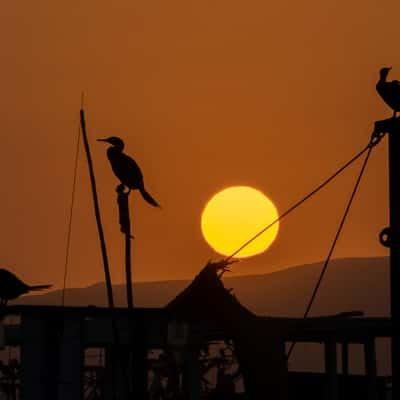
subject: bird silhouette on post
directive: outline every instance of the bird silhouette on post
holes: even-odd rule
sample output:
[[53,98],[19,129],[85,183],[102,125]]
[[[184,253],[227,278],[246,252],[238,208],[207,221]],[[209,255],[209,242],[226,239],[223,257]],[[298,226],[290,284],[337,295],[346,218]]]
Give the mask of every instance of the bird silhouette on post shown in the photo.
[[400,110],[400,82],[397,80],[387,81],[387,77],[392,67],[385,67],[380,70],[380,78],[376,85],[376,89],[378,93],[384,101],[389,107],[393,109],[393,117],[396,117],[396,113]]
[[143,179],[143,175],[138,165],[135,160],[127,155],[123,152],[124,146],[123,140],[118,137],[109,137],[104,139],[98,139],[96,140],[106,142],[113,145],[107,149],[107,156],[111,164],[112,169],[114,173],[123,185],[127,187],[130,190],[139,190],[143,198],[150,204],[156,207],[161,207],[145,189]]
[[16,298],[31,291],[35,291],[49,288],[53,285],[29,285],[25,283],[8,270],[0,268],[0,306],[6,306],[8,301]]

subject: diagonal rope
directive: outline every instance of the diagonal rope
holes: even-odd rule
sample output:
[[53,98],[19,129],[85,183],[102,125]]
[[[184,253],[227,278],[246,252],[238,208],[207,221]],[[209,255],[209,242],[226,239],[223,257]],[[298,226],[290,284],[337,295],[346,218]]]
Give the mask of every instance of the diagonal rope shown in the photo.
[[68,226],[65,255],[64,272],[63,285],[61,303],[63,307],[65,304],[65,296],[67,275],[69,259],[70,247],[72,228],[72,224],[74,203],[75,197],[77,177],[78,161],[79,157],[80,139],[80,129],[78,129],[77,137],[76,142],[76,146],[74,166],[73,182],[72,187],[71,199],[69,217]]
[[[326,271],[335,248],[343,227],[349,212],[363,175],[370,156],[372,150],[372,146],[371,146],[365,158],[358,176],[354,187],[347,205],[341,221],[330,249],[327,257],[324,264],[317,282],[315,286],[305,311],[303,317],[304,319],[307,318],[315,299],[319,288]],[[295,346],[296,342],[292,342],[287,355],[287,359],[289,359]]]
[[293,205],[287,210],[277,218],[264,228],[252,237],[223,261],[228,261],[236,255],[247,246],[265,232],[277,223],[318,192],[328,184],[348,167],[360,157],[369,149],[371,149],[376,144],[371,141],[368,145],[340,168],[337,171],[324,181],[307,195]]

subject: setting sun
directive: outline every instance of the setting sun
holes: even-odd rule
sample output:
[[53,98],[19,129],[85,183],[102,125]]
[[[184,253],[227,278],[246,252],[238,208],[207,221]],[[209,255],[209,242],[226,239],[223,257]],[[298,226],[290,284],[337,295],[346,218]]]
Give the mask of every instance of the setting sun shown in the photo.
[[[232,254],[250,239],[278,217],[277,210],[272,201],[261,192],[253,188],[245,186],[238,186],[225,189],[217,193],[209,200],[204,209],[201,218],[201,228],[205,239],[210,246],[217,252],[228,256]],[[272,243],[277,235],[279,227],[279,223],[277,223],[253,241],[236,255],[236,257],[248,257],[265,251]]]

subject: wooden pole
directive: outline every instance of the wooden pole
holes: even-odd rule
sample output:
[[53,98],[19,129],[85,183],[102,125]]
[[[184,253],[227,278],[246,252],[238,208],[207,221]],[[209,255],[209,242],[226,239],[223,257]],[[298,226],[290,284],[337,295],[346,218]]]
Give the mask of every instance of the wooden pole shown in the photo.
[[348,376],[349,374],[349,343],[347,342],[343,342],[341,346],[342,354],[341,358],[342,364],[342,375],[344,376]]
[[375,337],[368,337],[364,343],[364,353],[365,369],[367,380],[367,391],[368,395],[367,400],[378,400],[377,385],[377,375],[376,358]]
[[102,255],[103,261],[104,271],[107,291],[108,303],[110,308],[113,309],[114,307],[113,292],[110,272],[105,241],[102,225],[99,206],[95,179],[93,165],[90,152],[90,149],[87,137],[86,128],[85,118],[83,108],[80,111],[80,119],[83,139],[88,165],[93,198],[94,208],[98,231]]
[[[88,163],[89,173],[91,183],[94,208],[98,231],[102,255],[107,292],[108,302],[111,313],[111,320],[113,336],[114,346],[111,357],[111,372],[113,376],[112,382],[112,395],[114,400],[117,400],[117,394],[115,389],[118,376],[117,377],[118,352],[120,351],[118,330],[114,314],[115,305],[114,304],[112,284],[110,271],[104,235],[102,225],[94,172],[86,130],[86,126],[84,114],[84,111],[81,107],[80,114],[80,118],[83,140]],[[129,399],[129,390],[127,384],[126,372],[124,375],[125,380],[124,381],[125,398]]]
[[131,238],[129,233],[125,233],[125,265],[126,279],[127,295],[127,299],[128,309],[133,309],[133,285],[132,281],[131,264]]
[[399,288],[400,280],[400,181],[400,118],[393,117],[382,121],[375,122],[375,134],[382,135],[388,132],[389,138],[388,142],[389,164],[389,212],[390,226],[382,231],[380,237],[381,244],[390,249],[390,299],[392,328],[391,347],[392,371],[392,399],[400,398],[400,360],[399,356],[400,348],[399,326],[400,320],[400,292]]
[[337,366],[336,341],[334,337],[330,337],[324,342],[325,350],[325,363],[326,385],[326,390],[324,399],[329,400],[338,400],[338,389]]
[[119,218],[121,232],[125,235],[125,267],[126,281],[127,299],[128,309],[133,309],[133,286],[132,282],[131,261],[131,238],[132,240],[130,219],[128,198],[130,191],[125,192],[125,187],[121,183],[116,190],[118,194]]
[[391,345],[392,365],[392,399],[400,398],[400,387],[399,342],[400,304],[400,292],[399,288],[400,282],[400,123],[399,125],[400,117],[393,120],[393,127],[389,131],[389,174],[390,228],[390,296],[392,327],[392,341]]

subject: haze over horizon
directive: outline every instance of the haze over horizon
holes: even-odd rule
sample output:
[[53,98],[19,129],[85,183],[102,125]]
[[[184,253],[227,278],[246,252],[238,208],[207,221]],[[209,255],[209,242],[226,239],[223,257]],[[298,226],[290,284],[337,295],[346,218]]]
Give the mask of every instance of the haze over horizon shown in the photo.
[[[209,197],[229,185],[250,185],[262,191],[275,203],[280,214],[314,188],[367,144],[375,121],[391,117],[391,112],[374,91],[380,67],[393,66],[389,79],[400,79],[400,56],[394,51],[400,31],[397,19],[400,3],[390,0],[383,5],[375,1],[266,3],[260,0],[247,3],[223,0],[218,2],[152,1],[57,1],[43,0],[36,2],[5,2],[0,18],[1,65],[0,128],[2,142],[0,164],[3,191],[0,200],[1,237],[0,246],[0,267],[8,268],[29,283],[52,283],[56,289],[63,285],[65,251],[81,93],[85,93],[85,112],[114,284],[124,282],[123,239],[119,229],[115,193],[116,181],[105,156],[106,147],[94,139],[114,135],[124,138],[127,151],[141,166],[149,192],[162,204],[162,210],[152,209],[135,192],[129,197],[133,219],[133,268],[135,281],[189,279],[209,260],[222,258],[205,243],[200,231],[200,214]],[[310,263],[325,259],[360,166],[358,162],[327,188],[282,222],[277,239],[268,251],[234,266],[235,274],[261,274],[299,264]],[[388,225],[387,148],[385,141],[375,148],[343,232],[333,257],[383,256],[389,253],[378,242],[378,233]],[[104,280],[85,159],[81,146],[67,283],[67,287],[80,287]]]

